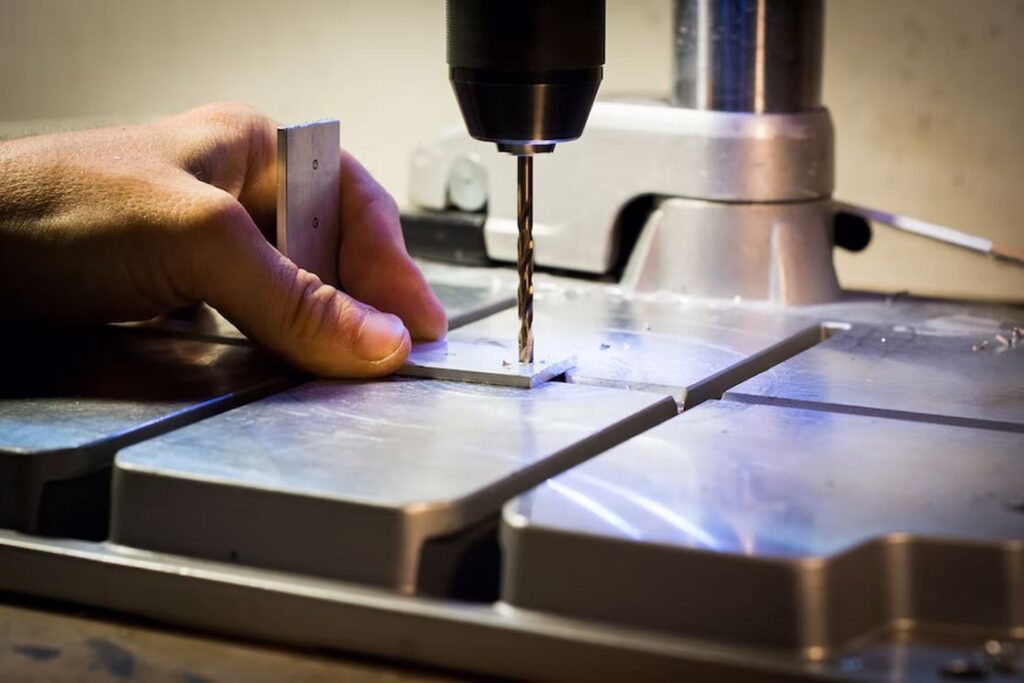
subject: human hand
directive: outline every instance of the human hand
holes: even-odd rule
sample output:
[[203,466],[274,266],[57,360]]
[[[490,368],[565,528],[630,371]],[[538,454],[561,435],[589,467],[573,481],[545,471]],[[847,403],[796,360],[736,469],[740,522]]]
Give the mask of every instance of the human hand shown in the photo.
[[341,236],[337,270],[345,292],[330,287],[280,254],[265,238],[273,233],[276,213],[276,124],[255,110],[239,105],[218,103],[147,125],[84,131],[0,143],[0,313],[6,317],[60,323],[94,323],[145,319],[200,302],[210,303],[250,337],[302,369],[328,377],[368,377],[392,373],[406,360],[413,338],[428,340],[442,338],[448,326],[443,308],[405,250],[396,203],[354,158],[342,151]]

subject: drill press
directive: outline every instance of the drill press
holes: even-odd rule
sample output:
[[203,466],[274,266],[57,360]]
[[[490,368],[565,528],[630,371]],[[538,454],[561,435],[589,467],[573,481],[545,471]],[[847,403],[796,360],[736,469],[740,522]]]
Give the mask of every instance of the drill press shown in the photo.
[[533,154],[553,152],[556,144],[577,139],[582,133],[601,82],[604,60],[605,0],[522,0],[515,2],[482,2],[478,0],[447,0],[447,59],[454,91],[470,136],[496,144],[499,150],[517,156],[518,290],[520,363],[533,363],[533,164]]

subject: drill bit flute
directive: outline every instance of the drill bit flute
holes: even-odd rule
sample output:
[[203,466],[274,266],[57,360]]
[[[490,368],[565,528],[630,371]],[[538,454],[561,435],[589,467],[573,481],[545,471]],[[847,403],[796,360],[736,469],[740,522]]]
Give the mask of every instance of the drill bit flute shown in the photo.
[[520,325],[518,338],[519,362],[525,364],[534,362],[534,343],[532,327],[533,319],[533,295],[534,243],[532,231],[533,225],[533,159],[531,155],[521,155],[517,157],[518,168],[517,191],[518,240],[518,256],[517,260],[518,278],[518,312]]

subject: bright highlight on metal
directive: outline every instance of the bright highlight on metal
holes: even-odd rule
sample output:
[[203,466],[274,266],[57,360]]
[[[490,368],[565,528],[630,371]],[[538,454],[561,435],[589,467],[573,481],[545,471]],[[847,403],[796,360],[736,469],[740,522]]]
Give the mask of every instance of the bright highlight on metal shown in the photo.
[[518,237],[518,254],[517,265],[519,281],[518,286],[518,311],[520,324],[519,337],[519,362],[525,364],[534,363],[534,344],[532,327],[533,319],[533,290],[534,244],[532,232],[533,222],[533,161],[530,155],[517,156],[518,166],[517,203]]

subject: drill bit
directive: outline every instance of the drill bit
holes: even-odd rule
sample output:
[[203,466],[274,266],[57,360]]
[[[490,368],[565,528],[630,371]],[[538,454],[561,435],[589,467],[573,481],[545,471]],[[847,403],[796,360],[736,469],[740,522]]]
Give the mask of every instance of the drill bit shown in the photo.
[[518,341],[519,347],[519,362],[525,364],[534,362],[533,317],[533,264],[534,244],[532,232],[533,224],[533,174],[532,155],[521,155],[517,157],[518,165],[517,195],[518,237],[518,254],[517,265],[519,281],[518,288],[518,310],[520,325]]

